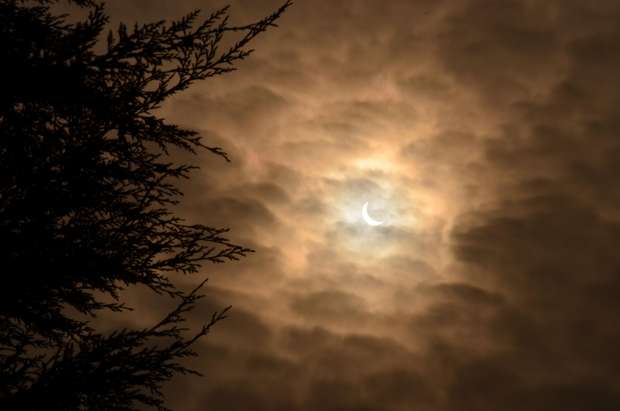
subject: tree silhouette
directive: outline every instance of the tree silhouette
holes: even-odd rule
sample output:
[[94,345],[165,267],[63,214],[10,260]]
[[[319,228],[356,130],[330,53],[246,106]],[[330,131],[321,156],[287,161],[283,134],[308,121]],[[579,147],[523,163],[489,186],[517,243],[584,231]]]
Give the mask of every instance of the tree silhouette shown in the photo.
[[[202,263],[237,259],[252,251],[227,240],[223,229],[187,223],[171,211],[182,195],[174,182],[187,177],[194,166],[172,162],[169,152],[173,147],[191,152],[204,148],[229,161],[223,149],[204,145],[196,132],[168,123],[155,112],[165,100],[196,82],[234,70],[234,63],[250,55],[250,41],[274,24],[291,2],[259,21],[242,27],[229,25],[227,8],[216,11],[201,21],[197,10],[176,21],[137,25],[130,30],[123,24],[108,36],[105,51],[97,52],[108,20],[102,5],[89,0],[72,1],[89,13],[83,21],[72,23],[52,11],[53,1],[0,0],[0,56],[4,77],[0,99],[0,243],[2,283],[0,290],[0,410],[141,409],[145,407],[165,410],[161,387],[176,374],[198,373],[182,364],[182,358],[195,355],[191,345],[224,316],[226,310],[216,313],[197,333],[188,335],[182,321],[200,297],[201,285],[186,294],[171,281],[171,273],[195,273]],[[159,295],[177,298],[178,306],[160,322],[145,330],[119,329],[106,335],[93,328],[88,318],[104,311],[128,311],[119,293],[131,285],[144,285]],[[227,34],[236,36],[230,47],[221,48]]]

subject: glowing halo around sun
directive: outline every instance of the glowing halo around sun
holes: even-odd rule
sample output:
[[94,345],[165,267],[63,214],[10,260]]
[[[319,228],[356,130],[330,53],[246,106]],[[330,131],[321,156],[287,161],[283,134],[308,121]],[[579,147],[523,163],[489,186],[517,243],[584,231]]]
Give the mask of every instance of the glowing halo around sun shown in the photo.
[[365,202],[362,208],[362,216],[363,220],[369,225],[372,226],[378,226],[383,224],[385,222],[373,219],[368,213],[368,208],[369,202]]

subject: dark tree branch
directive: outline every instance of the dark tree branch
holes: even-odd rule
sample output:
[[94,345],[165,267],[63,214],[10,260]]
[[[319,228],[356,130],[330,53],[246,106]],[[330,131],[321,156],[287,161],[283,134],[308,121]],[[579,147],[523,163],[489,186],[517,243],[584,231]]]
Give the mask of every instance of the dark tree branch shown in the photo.
[[[144,405],[165,410],[161,388],[174,374],[198,373],[182,365],[182,359],[196,355],[191,346],[225,316],[227,309],[214,314],[198,332],[186,337],[185,317],[202,295],[197,294],[204,283],[186,295],[172,282],[173,273],[195,274],[204,262],[221,263],[241,258],[253,250],[230,242],[226,229],[188,223],[170,211],[183,195],[175,183],[189,176],[194,166],[176,163],[168,153],[173,148],[195,153],[203,149],[230,161],[224,149],[204,144],[197,132],[169,123],[155,113],[164,101],[196,82],[235,70],[235,64],[251,55],[250,41],[274,24],[291,4],[289,0],[267,17],[246,26],[230,26],[226,7],[200,20],[196,10],[175,21],[135,25],[131,30],[124,25],[107,35],[107,50],[99,54],[94,51],[109,21],[101,4],[88,0],[71,1],[89,12],[84,21],[69,24],[64,16],[54,15],[50,7],[56,0],[0,0],[0,58],[6,78],[0,98],[0,236],[3,285],[0,289],[0,409],[39,409],[43,400],[45,410],[104,409],[133,410]],[[132,285],[144,285],[159,294],[179,299],[178,306],[153,327],[141,330],[120,329],[106,336],[93,328],[87,319],[102,311],[121,312],[131,309],[121,300],[122,291]],[[221,49],[226,36],[236,37],[228,48]]]

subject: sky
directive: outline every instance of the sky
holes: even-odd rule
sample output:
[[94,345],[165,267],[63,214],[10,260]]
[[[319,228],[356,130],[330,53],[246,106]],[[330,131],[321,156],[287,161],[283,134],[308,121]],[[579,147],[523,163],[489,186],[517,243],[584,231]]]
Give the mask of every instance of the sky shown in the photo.
[[[177,410],[253,411],[497,411],[603,411],[620,409],[620,254],[617,249],[620,239],[620,92],[620,3],[616,1],[535,0],[346,0],[297,0],[274,27],[254,41],[255,54],[238,65],[238,71],[197,84],[165,105],[160,113],[171,122],[200,131],[206,144],[222,146],[231,156],[231,164],[206,152],[191,160],[202,167],[183,183],[185,194],[179,213],[192,222],[231,228],[230,238],[257,251],[237,263],[205,266],[198,275],[177,278],[188,289],[208,276],[207,297],[191,315],[190,324],[196,328],[216,310],[232,304],[230,315],[196,346],[200,355],[190,363],[206,377],[177,377],[165,388],[170,406]],[[114,21],[139,22],[177,18],[197,7],[207,12],[226,4],[219,1],[109,0],[107,8]],[[231,22],[244,25],[270,13],[282,3],[275,0],[232,0]],[[137,309],[131,321],[137,326],[152,324],[169,308],[148,293],[135,292],[129,303]],[[373,227],[363,221],[361,211],[367,201],[370,215],[384,224]]]

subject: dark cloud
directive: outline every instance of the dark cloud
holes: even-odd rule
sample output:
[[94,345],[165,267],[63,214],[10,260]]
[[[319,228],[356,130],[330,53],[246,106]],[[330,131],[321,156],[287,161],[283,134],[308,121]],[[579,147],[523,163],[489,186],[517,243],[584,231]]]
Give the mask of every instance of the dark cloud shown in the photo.
[[358,296],[340,291],[325,290],[317,292],[305,294],[297,300],[292,302],[292,309],[302,316],[312,321],[320,323],[330,322],[336,320],[340,322],[350,321],[359,322],[367,318],[367,314],[364,309],[365,302]]
[[[468,280],[502,293],[520,315],[508,317],[505,326],[489,328],[503,332],[491,339],[498,347],[501,342],[515,346],[506,364],[490,357],[482,371],[491,376],[503,398],[486,397],[475,409],[493,409],[498,402],[510,403],[521,397],[529,409],[612,409],[617,407],[620,391],[608,378],[618,371],[610,362],[617,355],[612,343],[620,336],[608,326],[620,308],[610,297],[619,290],[617,271],[620,266],[614,247],[620,233],[617,220],[609,210],[610,204],[617,204],[612,175],[616,175],[616,138],[606,131],[617,127],[611,113],[618,94],[602,88],[600,81],[616,74],[618,63],[612,56],[619,32],[609,27],[602,15],[597,24],[579,26],[577,38],[566,18],[576,11],[569,8],[554,11],[552,21],[547,20],[549,14],[542,14],[548,24],[535,26],[547,32],[546,38],[537,40],[531,23],[510,22],[526,31],[522,47],[508,47],[509,35],[498,28],[498,36],[484,42],[492,50],[497,40],[507,50],[502,63],[484,58],[484,63],[499,69],[491,77],[500,75],[527,82],[537,73],[555,69],[558,79],[538,84],[538,95],[511,91],[509,97],[520,104],[503,114],[505,123],[501,135],[485,144],[483,166],[488,171],[496,200],[493,205],[461,217],[453,233],[454,249],[458,258],[465,263]],[[468,79],[486,98],[493,99],[489,79]],[[460,390],[471,399],[480,397],[473,388],[463,384]],[[502,22],[502,18],[494,14],[489,21]],[[590,18],[598,13],[587,12]]]

